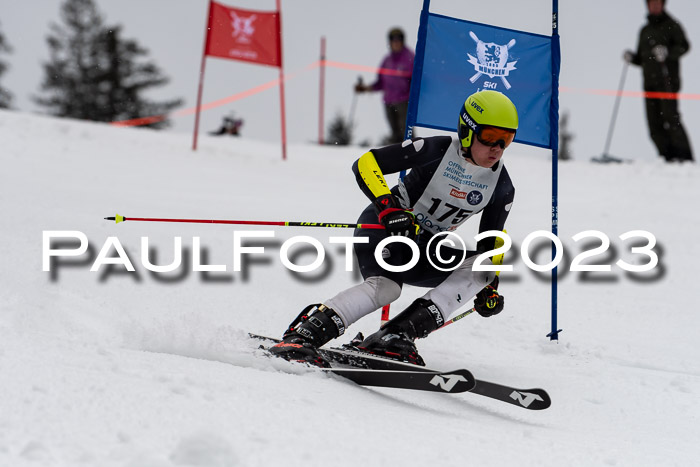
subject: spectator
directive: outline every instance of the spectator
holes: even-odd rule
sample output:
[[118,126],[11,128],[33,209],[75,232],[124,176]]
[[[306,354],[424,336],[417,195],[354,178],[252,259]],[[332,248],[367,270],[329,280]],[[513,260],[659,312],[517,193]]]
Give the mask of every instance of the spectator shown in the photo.
[[[391,129],[391,134],[386,143],[396,143],[404,141],[406,119],[414,57],[414,53],[404,43],[405,39],[404,32],[398,28],[394,28],[389,31],[388,37],[390,52],[383,60],[380,66],[380,71],[375,82],[369,86],[360,82],[354,87],[357,93],[382,90],[386,116]],[[398,73],[384,73],[389,70],[393,70]]]
[[[677,93],[680,88],[680,80],[679,63],[680,57],[688,51],[690,46],[680,24],[665,11],[665,0],[647,0],[648,13],[648,23],[641,29],[636,53],[630,50],[625,51],[624,58],[627,62],[642,67],[645,92],[654,92]],[[667,161],[693,161],[689,140],[681,122],[677,98],[646,97],[646,109],[650,135],[660,154]]]

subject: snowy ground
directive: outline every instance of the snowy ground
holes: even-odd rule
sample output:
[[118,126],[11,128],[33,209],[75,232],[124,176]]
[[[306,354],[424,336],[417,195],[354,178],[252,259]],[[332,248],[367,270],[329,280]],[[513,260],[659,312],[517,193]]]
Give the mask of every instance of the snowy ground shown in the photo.
[[[202,137],[199,152],[191,153],[189,135],[128,129],[0,111],[0,189],[2,257],[0,308],[0,465],[170,466],[433,465],[697,465],[700,383],[696,274],[694,264],[699,257],[698,167],[639,162],[613,167],[580,160],[560,164],[560,235],[569,259],[584,249],[570,237],[587,229],[608,234],[613,247],[597,260],[614,265],[611,273],[563,273],[560,282],[560,343],[549,342],[549,285],[547,277],[534,274],[517,258],[521,242],[530,231],[549,230],[550,170],[547,156],[515,146],[507,152],[506,161],[518,191],[508,228],[516,246],[506,257],[516,271],[502,275],[507,310],[491,320],[472,315],[422,342],[420,348],[429,365],[440,369],[468,368],[479,378],[548,390],[554,402],[550,410],[530,412],[470,394],[448,395],[360,387],[256,356],[245,332],[278,335],[305,304],[321,301],[359,279],[344,270],[344,258],[327,238],[349,231],[125,222],[117,225],[101,218],[117,213],[135,217],[174,217],[353,222],[366,201],[357,188],[349,166],[365,149],[291,145],[287,162],[280,161],[278,143]],[[296,235],[313,235],[328,247],[327,269],[294,277],[276,256],[282,241]],[[90,248],[84,256],[60,259],[50,272],[42,272],[42,231],[78,230],[88,237]],[[656,235],[660,265],[649,274],[627,274],[613,264],[618,260],[646,262],[617,236],[640,228]],[[267,251],[248,266],[247,273],[233,272],[233,231],[274,230],[276,237],[263,241]],[[94,259],[109,236],[117,236],[137,270],[132,274],[115,265],[89,272]],[[141,236],[148,236],[156,265],[172,262],[174,237],[181,237],[186,263],[174,273],[152,274],[141,264]],[[200,237],[204,263],[226,265],[227,272],[192,273],[193,237]],[[348,334],[373,331],[379,321],[375,314],[357,323]],[[400,309],[423,292],[408,287],[393,309]],[[532,255],[546,263],[548,250]],[[466,227],[459,233],[468,241],[473,234]],[[311,261],[304,253],[298,262]]]

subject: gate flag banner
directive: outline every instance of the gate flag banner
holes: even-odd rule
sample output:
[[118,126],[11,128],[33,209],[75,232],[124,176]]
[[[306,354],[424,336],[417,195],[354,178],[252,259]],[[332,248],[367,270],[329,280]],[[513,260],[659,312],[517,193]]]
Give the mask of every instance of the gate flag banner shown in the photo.
[[238,60],[277,67],[279,74],[281,132],[282,159],[286,161],[286,126],[282,43],[281,0],[276,0],[277,11],[271,12],[253,11],[228,7],[210,0],[208,9],[205,36],[200,70],[192,148],[196,151],[206,60],[207,56]]
[[514,141],[550,149],[550,105],[552,98],[552,37],[524,32],[428,13],[424,42],[424,52],[417,93],[411,96],[411,105],[415,105],[415,125],[454,132],[457,126],[458,110],[468,95],[480,90],[491,89],[506,94],[517,106],[520,124]]
[[279,67],[281,66],[280,27],[278,12],[267,12],[247,10],[228,7],[212,1],[210,7],[210,13],[205,51],[206,55],[222,58],[239,60]]

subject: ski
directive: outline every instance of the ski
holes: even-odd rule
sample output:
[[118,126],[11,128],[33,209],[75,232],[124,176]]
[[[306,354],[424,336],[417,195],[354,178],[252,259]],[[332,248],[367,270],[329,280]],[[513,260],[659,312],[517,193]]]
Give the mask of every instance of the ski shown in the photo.
[[467,369],[461,369],[445,372],[365,369],[348,368],[321,368],[319,370],[337,375],[363,386],[383,387],[437,392],[458,393],[470,391],[475,385],[474,377]]
[[[435,372],[437,371],[410,363],[394,360],[390,358],[377,355],[373,355],[355,348],[349,345],[342,348],[320,348],[318,351],[324,359],[332,365],[338,365],[360,369],[379,370],[402,370],[416,372]],[[250,338],[267,342],[271,344],[280,343],[280,339],[263,336],[249,333]]]
[[[340,348],[335,347],[317,349],[323,358],[331,364],[341,366],[321,370],[343,376],[361,385],[425,390],[437,392],[468,392],[503,402],[529,410],[542,410],[551,406],[551,398],[545,390],[540,388],[523,389],[474,378],[468,370],[457,370],[453,372],[443,372],[365,352],[347,344]],[[448,375],[461,375],[468,381],[464,382],[454,382],[456,389],[445,391],[440,385],[449,385],[451,380]],[[277,344],[281,340],[249,333],[251,338]],[[474,381],[469,389],[462,389],[469,385],[469,381]]]
[[520,389],[483,380],[477,379],[474,388],[469,391],[472,393],[487,397],[530,410],[544,410],[551,406],[551,400],[548,394],[545,390],[539,388],[527,389]]

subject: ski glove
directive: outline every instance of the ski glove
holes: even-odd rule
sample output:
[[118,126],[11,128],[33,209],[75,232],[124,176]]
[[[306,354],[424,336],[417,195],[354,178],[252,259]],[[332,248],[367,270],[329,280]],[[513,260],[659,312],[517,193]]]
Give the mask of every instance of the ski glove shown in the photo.
[[392,194],[387,194],[381,196],[375,200],[374,204],[378,212],[378,220],[385,228],[387,235],[392,236],[404,236],[412,239],[416,238],[419,227],[415,222],[415,215],[409,210],[401,208]]
[[498,293],[497,289],[499,282],[498,276],[496,276],[493,281],[478,293],[477,294],[474,301],[474,309],[483,317],[489,317],[500,313],[504,307],[504,297]]
[[416,238],[418,227],[415,222],[415,215],[410,211],[398,208],[388,208],[379,213],[379,222],[384,225],[386,231],[389,236],[404,236],[412,239]]
[[623,58],[625,62],[630,63],[634,60],[634,52],[633,52],[630,50],[626,50],[623,55]]
[[358,82],[355,86],[354,89],[356,93],[362,93],[367,92],[371,90],[371,87],[368,86],[363,84],[362,82]]

